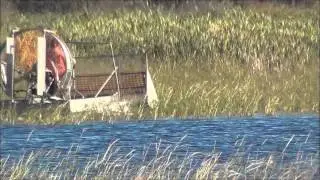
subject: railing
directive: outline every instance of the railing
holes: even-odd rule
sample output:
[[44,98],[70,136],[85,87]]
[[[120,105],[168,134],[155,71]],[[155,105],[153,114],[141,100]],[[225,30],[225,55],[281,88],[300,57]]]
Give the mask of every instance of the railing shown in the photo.
[[[72,97],[78,98],[82,96],[75,91],[76,90],[80,92],[84,97],[94,97],[100,89],[106,80],[111,74],[105,74],[101,73],[99,74],[90,74],[76,75],[75,80],[75,88],[72,93]],[[136,72],[132,73],[118,73],[120,92],[122,96],[133,95],[142,95],[146,93],[146,72]],[[106,96],[115,94],[117,91],[117,84],[115,76],[112,76],[110,80],[104,86],[99,93],[99,96]]]

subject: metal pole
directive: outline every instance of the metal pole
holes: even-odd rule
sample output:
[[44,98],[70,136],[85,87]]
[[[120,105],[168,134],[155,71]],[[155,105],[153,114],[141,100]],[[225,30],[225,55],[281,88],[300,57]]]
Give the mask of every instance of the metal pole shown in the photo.
[[110,80],[112,77],[115,72],[116,74],[116,72],[118,68],[116,67],[115,69],[109,76],[100,88],[96,94],[95,97],[96,98],[100,93],[105,86]]
[[118,96],[119,100],[121,96],[120,95],[120,88],[119,84],[118,73],[117,74],[118,67],[116,65],[114,55],[112,44],[111,42],[110,44],[111,49],[112,53],[112,57],[114,66],[116,72],[115,72],[117,84],[118,94]]
[[15,65],[15,50],[13,46],[10,46],[10,50],[12,54],[11,57],[12,58],[11,61],[12,64],[11,69],[11,88],[10,86],[11,90],[11,102],[14,103],[14,71],[15,67],[14,69]]

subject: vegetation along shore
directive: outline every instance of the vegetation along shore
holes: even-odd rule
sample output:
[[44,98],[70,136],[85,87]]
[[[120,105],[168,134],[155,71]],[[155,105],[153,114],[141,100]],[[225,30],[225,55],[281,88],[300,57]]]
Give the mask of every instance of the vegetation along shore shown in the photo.
[[[27,28],[40,26],[55,29],[66,42],[112,42],[115,54],[125,53],[130,49],[144,57],[148,55],[150,69],[160,101],[156,109],[149,109],[142,105],[136,105],[130,114],[120,115],[121,119],[136,119],[170,117],[198,117],[222,115],[251,115],[255,113],[271,114],[280,112],[291,113],[302,112],[319,113],[319,24],[320,16],[318,12],[319,4],[312,7],[296,7],[268,5],[260,7],[246,7],[230,6],[213,8],[204,12],[194,12],[176,13],[171,11],[138,9],[130,10],[125,9],[103,12],[37,13],[7,12],[1,18],[1,42],[5,42],[5,38],[14,27]],[[31,110],[18,115],[10,110],[1,110],[0,120],[11,121],[19,116],[26,122],[44,123],[48,124],[77,122],[82,119],[114,119],[114,114],[88,112],[77,114],[68,114],[65,109],[61,107],[53,110]],[[103,54],[110,51],[107,46],[96,44],[90,46],[70,45],[75,57],[89,56]],[[86,59],[78,59],[79,66]],[[5,96],[2,91],[0,97],[4,100]]]

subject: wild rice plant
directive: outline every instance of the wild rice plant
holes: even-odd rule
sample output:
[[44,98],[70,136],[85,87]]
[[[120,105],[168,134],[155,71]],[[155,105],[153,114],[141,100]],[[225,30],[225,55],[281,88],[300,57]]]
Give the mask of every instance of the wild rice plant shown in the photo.
[[[110,41],[116,54],[131,53],[141,55],[148,54],[150,68],[160,100],[159,106],[154,109],[147,109],[142,106],[133,109],[133,116],[141,118],[153,118],[173,116],[177,117],[194,116],[214,116],[219,114],[228,115],[250,115],[256,113],[272,114],[278,112],[319,112],[319,85],[318,80],[319,68],[319,15],[316,8],[292,8],[283,6],[270,8],[250,8],[230,7],[222,9],[213,8],[207,12],[187,13],[179,13],[150,10],[120,10],[93,13],[73,12],[62,14],[45,13],[41,14],[17,13],[2,16],[1,38],[3,42],[9,29],[16,27],[25,28],[34,27],[39,25],[54,29],[68,42],[72,41],[76,44],[68,44],[76,57],[83,57],[110,54]],[[85,69],[89,63],[93,67],[96,61],[85,62],[86,58],[78,60],[78,69]],[[87,112],[82,115],[89,120],[92,116]],[[56,114],[57,119],[67,117]],[[76,43],[80,41],[89,42],[88,44]],[[90,42],[103,42],[94,45]],[[61,122],[70,122],[70,120],[61,120]],[[1,93],[0,98],[6,97]],[[81,68],[81,61],[85,64]]]
[[[292,70],[292,66],[308,64],[315,61],[317,57],[319,27],[319,16],[316,9],[294,9],[298,12],[293,11],[289,8],[274,8],[275,10],[270,12],[234,7],[222,10],[214,9],[208,12],[187,14],[176,14],[172,12],[137,10],[130,11],[126,10],[119,10],[112,12],[102,12],[90,13],[72,12],[65,14],[25,14],[19,13],[4,17],[1,28],[2,42],[6,32],[14,27],[27,28],[38,26],[42,26],[55,29],[66,41],[113,42],[115,53],[124,52],[133,49],[139,52],[146,52],[160,59],[166,58],[182,60],[186,58],[194,58],[194,63],[206,63],[220,57],[226,57],[219,59],[233,63],[241,63],[258,64],[260,68],[275,70]],[[76,56],[95,55],[107,52],[106,44],[92,44],[88,46],[70,45]]]
[[221,159],[222,152],[203,153],[199,152],[188,153],[183,156],[179,156],[176,151],[180,148],[184,148],[180,141],[172,145],[162,146],[161,141],[155,144],[153,149],[148,149],[141,154],[137,153],[133,149],[126,154],[119,153],[120,147],[116,147],[117,140],[111,142],[103,154],[99,154],[81,161],[77,153],[78,147],[71,147],[65,155],[54,150],[46,152],[32,152],[28,155],[21,156],[20,159],[13,160],[9,157],[1,159],[1,166],[0,176],[6,179],[34,179],[32,178],[42,179],[124,179],[223,179],[315,179],[319,177],[319,155],[308,156],[288,162],[282,162],[280,155],[273,154],[263,157],[256,158],[248,157],[240,153],[232,155],[226,160]]

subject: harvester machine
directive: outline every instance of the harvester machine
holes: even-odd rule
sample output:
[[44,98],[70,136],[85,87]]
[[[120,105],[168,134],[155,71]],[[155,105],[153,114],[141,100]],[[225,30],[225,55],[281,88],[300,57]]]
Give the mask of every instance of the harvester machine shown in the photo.
[[[121,71],[120,64],[116,62],[115,58],[113,54],[108,60],[102,60],[102,62],[107,61],[111,63],[102,63],[107,67],[102,67],[101,63],[96,63],[92,62],[84,66],[79,65],[84,60],[76,62],[74,57],[66,43],[53,31],[41,28],[32,29],[13,30],[10,36],[6,38],[6,42],[1,46],[1,81],[2,93],[0,94],[1,100],[1,108],[12,107],[14,106],[27,107],[35,105],[50,105],[68,104],[69,108],[71,112],[77,112],[90,110],[103,111],[107,110],[116,111],[128,111],[132,103],[139,102],[147,103],[151,107],[155,106],[158,100],[154,85],[148,69],[148,63],[144,62],[144,68],[139,71],[133,70]],[[100,72],[94,70],[100,68]],[[80,66],[82,70],[76,69]]]

